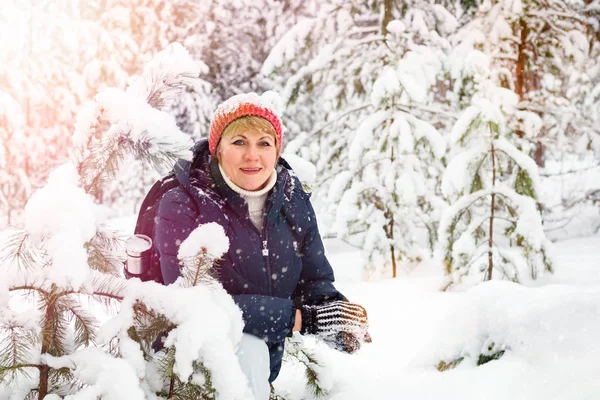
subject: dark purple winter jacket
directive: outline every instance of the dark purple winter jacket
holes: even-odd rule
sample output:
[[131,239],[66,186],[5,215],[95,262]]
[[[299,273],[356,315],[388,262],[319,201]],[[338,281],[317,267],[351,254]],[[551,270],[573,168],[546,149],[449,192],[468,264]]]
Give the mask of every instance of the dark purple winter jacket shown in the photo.
[[277,376],[280,370],[285,336],[290,336],[295,318],[295,309],[302,304],[312,304],[344,298],[333,286],[334,276],[332,269],[325,255],[314,212],[307,193],[303,189],[300,182],[283,158],[277,165],[277,183],[269,193],[265,204],[264,229],[261,233],[251,221],[245,201],[225,183],[218,167],[217,161],[210,155],[206,139],[195,145],[193,163],[181,160],[175,165],[175,174],[181,185],[167,192],[160,201],[155,236],[160,256],[160,263],[165,285],[174,282],[179,275],[180,266],[177,258],[178,244],[185,240],[191,231],[201,224],[216,222],[223,227],[230,241],[229,250],[215,268],[220,281],[242,311],[245,324],[244,332],[263,338],[269,347],[271,362],[271,383]]

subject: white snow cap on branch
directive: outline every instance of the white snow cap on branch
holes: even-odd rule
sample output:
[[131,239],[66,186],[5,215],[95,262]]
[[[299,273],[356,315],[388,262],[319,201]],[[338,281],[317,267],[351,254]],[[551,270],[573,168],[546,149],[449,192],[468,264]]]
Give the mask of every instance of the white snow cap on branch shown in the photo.
[[93,128],[99,121],[105,120],[112,125],[108,135],[122,135],[135,142],[147,142],[151,153],[165,152],[174,154],[178,158],[191,159],[192,155],[190,149],[193,144],[192,139],[178,128],[173,116],[160,110],[187,85],[192,85],[199,75],[201,64],[193,60],[183,46],[174,43],[158,54],[146,67],[144,75],[136,80],[127,91],[115,88],[110,88],[96,95],[94,102],[88,104],[79,112],[73,137],[73,143],[76,148],[85,148]]
[[491,189],[484,189],[463,196],[445,209],[440,219],[438,230],[438,248],[442,250],[446,250],[449,242],[448,238],[449,234],[449,229],[455,217],[477,200],[486,196],[491,193]]
[[282,98],[279,93],[275,91],[270,90],[264,92],[260,97],[262,102],[267,105],[275,112],[280,119],[283,114],[285,110],[285,104]]
[[417,139],[426,138],[430,145],[433,152],[434,156],[441,159],[446,151],[447,145],[445,138],[443,137],[435,127],[428,122],[421,120],[409,114],[405,114],[414,128],[414,134]]
[[47,276],[51,281],[62,287],[72,286],[76,291],[89,276],[88,254],[84,246],[96,233],[96,207],[92,198],[79,185],[79,176],[73,164],[67,163],[53,171],[50,175],[46,186],[34,193],[25,207],[25,226],[32,239],[38,243],[47,239],[48,255],[52,261]]
[[451,198],[465,191],[469,187],[473,177],[472,164],[476,161],[484,157],[488,152],[488,148],[483,144],[478,144],[469,149],[468,149],[452,158],[443,174],[441,186],[442,193],[447,197]]
[[[193,85],[196,79],[202,73],[206,74],[210,71],[207,65],[192,58],[186,48],[179,43],[174,42],[158,53],[154,57],[144,68],[143,77],[133,82],[127,91],[138,96],[146,98],[155,90],[157,85],[164,85],[171,86],[174,84],[186,84]],[[176,95],[180,92],[176,88],[171,95]]]
[[316,182],[316,168],[313,163],[302,158],[294,154],[286,153],[281,155],[290,165],[292,167],[293,171],[301,182],[310,186]]
[[437,54],[425,46],[416,46],[410,51],[408,51],[398,63],[396,72],[399,80],[402,86],[409,96],[411,100],[419,103],[426,102],[431,88],[436,82],[437,75],[442,71],[442,64]]
[[517,207],[518,216],[515,233],[524,237],[532,246],[534,250],[539,251],[545,243],[546,239],[543,227],[541,216],[534,199],[528,196],[520,195],[511,189],[503,187],[497,187],[493,190],[509,199],[511,203]]
[[212,222],[199,226],[191,232],[187,238],[181,243],[178,253],[178,258],[181,260],[196,257],[202,249],[206,249],[206,254],[213,258],[220,258],[229,248],[229,240],[220,224]]
[[503,138],[500,138],[495,141],[496,148],[504,152],[515,161],[519,168],[526,172],[531,180],[532,184],[532,187],[536,197],[539,196],[541,184],[539,176],[538,166],[533,159],[517,149],[514,145]]
[[41,361],[53,368],[70,368],[76,377],[86,385],[76,394],[65,398],[79,399],[106,398],[117,400],[125,400],[146,399],[140,385],[139,380],[130,364],[126,360],[113,357],[101,349],[92,347],[87,347],[65,356],[59,357],[54,357],[48,354],[43,354]]
[[452,128],[450,139],[452,143],[456,143],[462,140],[462,145],[466,147],[469,141],[468,136],[478,138],[480,134],[489,135],[487,128],[487,123],[496,123],[501,134],[505,129],[505,119],[499,107],[483,96],[473,100],[473,105],[468,107],[460,116]]
[[356,132],[349,145],[348,156],[351,167],[355,167],[361,155],[364,154],[365,149],[370,149],[373,145],[374,130],[382,124],[385,120],[390,118],[391,114],[389,111],[379,110],[366,118],[357,129]]
[[176,154],[179,158],[191,159],[192,155],[190,149],[193,144],[192,139],[177,127],[174,117],[152,107],[143,98],[118,89],[110,88],[96,95],[96,102],[88,106],[80,115],[77,122],[76,129],[73,139],[75,146],[82,146],[87,142],[90,129],[95,120],[102,118],[112,125],[107,135],[122,135],[135,142],[146,142],[150,145],[149,151],[153,153],[164,152],[170,152]]
[[231,400],[251,400],[252,396],[245,377],[235,354],[235,348],[241,339],[243,327],[242,313],[231,297],[218,282],[208,285],[200,285],[186,288],[173,285],[164,286],[153,282],[141,282],[133,279],[129,284],[118,315],[103,325],[99,337],[103,343],[107,343],[114,337],[125,337],[129,326],[133,326],[133,306],[138,299],[150,309],[163,315],[177,326],[168,335],[164,345],[168,347],[174,346],[176,351],[174,371],[182,381],[186,382],[194,374],[193,361],[201,361],[211,373],[213,385],[217,392],[217,398]]
[[[501,111],[507,115],[511,115],[515,113],[520,100],[519,95],[511,90],[498,86],[489,79],[481,84],[482,91],[474,95],[472,100],[473,104],[479,104],[481,99],[489,101],[494,108],[494,113]],[[504,118],[501,119],[503,122]]]
[[401,88],[399,79],[394,68],[387,66],[381,72],[373,85],[373,87],[370,98],[372,106],[378,107],[388,98],[399,94]]
[[479,117],[480,113],[479,109],[474,106],[469,106],[459,117],[453,126],[450,136],[451,143],[456,143],[463,140],[466,142],[465,137],[475,120]]
[[390,33],[395,34],[400,34],[406,31],[406,26],[402,21],[394,19],[395,20],[390,21],[387,26],[386,28]]
[[490,68],[490,59],[485,53],[475,50],[468,53],[464,61],[464,67],[466,74],[473,77],[476,82],[480,82],[486,79],[488,79],[491,73]]
[[264,62],[260,72],[264,76],[270,75],[278,68],[284,65],[295,57],[300,49],[304,49],[306,46],[306,40],[312,31],[316,22],[316,19],[309,19],[305,18],[298,21],[298,23],[287,32],[273,47]]

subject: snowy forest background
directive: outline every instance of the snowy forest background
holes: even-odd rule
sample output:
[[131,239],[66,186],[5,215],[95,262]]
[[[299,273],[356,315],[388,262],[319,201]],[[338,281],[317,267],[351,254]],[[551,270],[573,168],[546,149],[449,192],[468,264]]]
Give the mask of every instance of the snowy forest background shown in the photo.
[[[94,170],[81,132],[89,127],[90,115],[81,111],[84,103],[122,101],[126,112],[128,102],[116,97],[94,97],[109,88],[126,89],[143,77],[144,66],[171,43],[181,43],[195,63],[174,66],[200,77],[186,76],[171,102],[149,104],[172,116],[179,130],[194,140],[205,137],[214,108],[227,97],[241,92],[275,90],[285,106],[283,117],[285,128],[284,156],[296,161],[305,184],[310,186],[323,237],[342,241],[360,256],[344,262],[358,263],[361,282],[433,271],[441,277],[435,290],[466,290],[493,278],[531,285],[556,271],[558,253],[553,244],[567,239],[596,236],[600,227],[600,0],[413,0],[406,1],[232,0],[147,0],[41,1],[9,2],[0,9],[0,193],[0,232],[9,233],[50,209],[26,205],[33,193],[47,185],[49,174],[75,156],[82,184],[106,221],[134,215],[149,187],[166,171],[149,167],[134,150],[124,155],[114,179],[92,180]],[[31,333],[44,337],[49,326],[37,331],[5,310],[0,321],[14,338]],[[55,273],[44,293],[61,293],[58,288],[86,294],[86,276],[60,280]],[[79,336],[72,349],[41,347],[39,353],[60,357],[90,342]],[[452,356],[431,355],[440,371],[458,361],[453,347]],[[472,353],[486,349],[492,359],[504,351],[483,338]],[[0,360],[16,360],[17,347],[0,348]],[[78,181],[73,172],[62,168],[53,181]],[[116,117],[94,125],[98,132],[114,127]],[[47,312],[49,304],[70,312],[75,308],[47,300],[41,309]],[[44,257],[53,251],[44,240],[36,245]],[[148,300],[139,288],[129,301]],[[126,343],[125,333],[113,327],[113,336]],[[59,362],[44,361],[56,371],[66,368]],[[64,187],[55,183],[53,189],[57,198]],[[8,283],[9,289],[34,287]],[[16,256],[5,251],[3,262]],[[466,292],[476,299],[482,292]],[[108,248],[112,237],[104,232]],[[313,164],[307,167],[297,156]],[[32,348],[39,342],[29,337]],[[70,374],[61,377],[72,383]]]

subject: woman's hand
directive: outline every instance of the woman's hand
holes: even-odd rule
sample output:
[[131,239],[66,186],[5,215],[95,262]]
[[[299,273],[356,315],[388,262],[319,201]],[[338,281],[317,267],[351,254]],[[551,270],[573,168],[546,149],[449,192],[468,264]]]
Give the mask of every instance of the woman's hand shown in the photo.
[[302,315],[300,309],[296,309],[295,323],[293,328],[292,330],[293,332],[297,332],[301,330],[302,328]]
[[304,326],[301,334],[310,334],[315,335],[333,348],[350,353],[352,353],[360,348],[362,342],[372,342],[368,330],[368,319],[366,311],[363,307],[357,304],[339,300],[337,301],[327,302],[317,306],[302,306],[301,311],[303,315],[302,321]]

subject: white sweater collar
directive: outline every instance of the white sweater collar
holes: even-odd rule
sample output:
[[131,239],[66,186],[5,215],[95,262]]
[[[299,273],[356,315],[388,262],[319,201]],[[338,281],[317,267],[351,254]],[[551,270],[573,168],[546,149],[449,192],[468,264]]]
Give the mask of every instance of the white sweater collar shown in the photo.
[[233,183],[230,179],[225,173],[220,164],[219,165],[219,169],[223,178],[226,183],[231,189],[245,198],[250,197],[257,197],[265,195],[273,188],[276,182],[277,178],[277,174],[276,169],[274,169],[266,184],[262,189],[254,191],[249,191],[244,189]]

